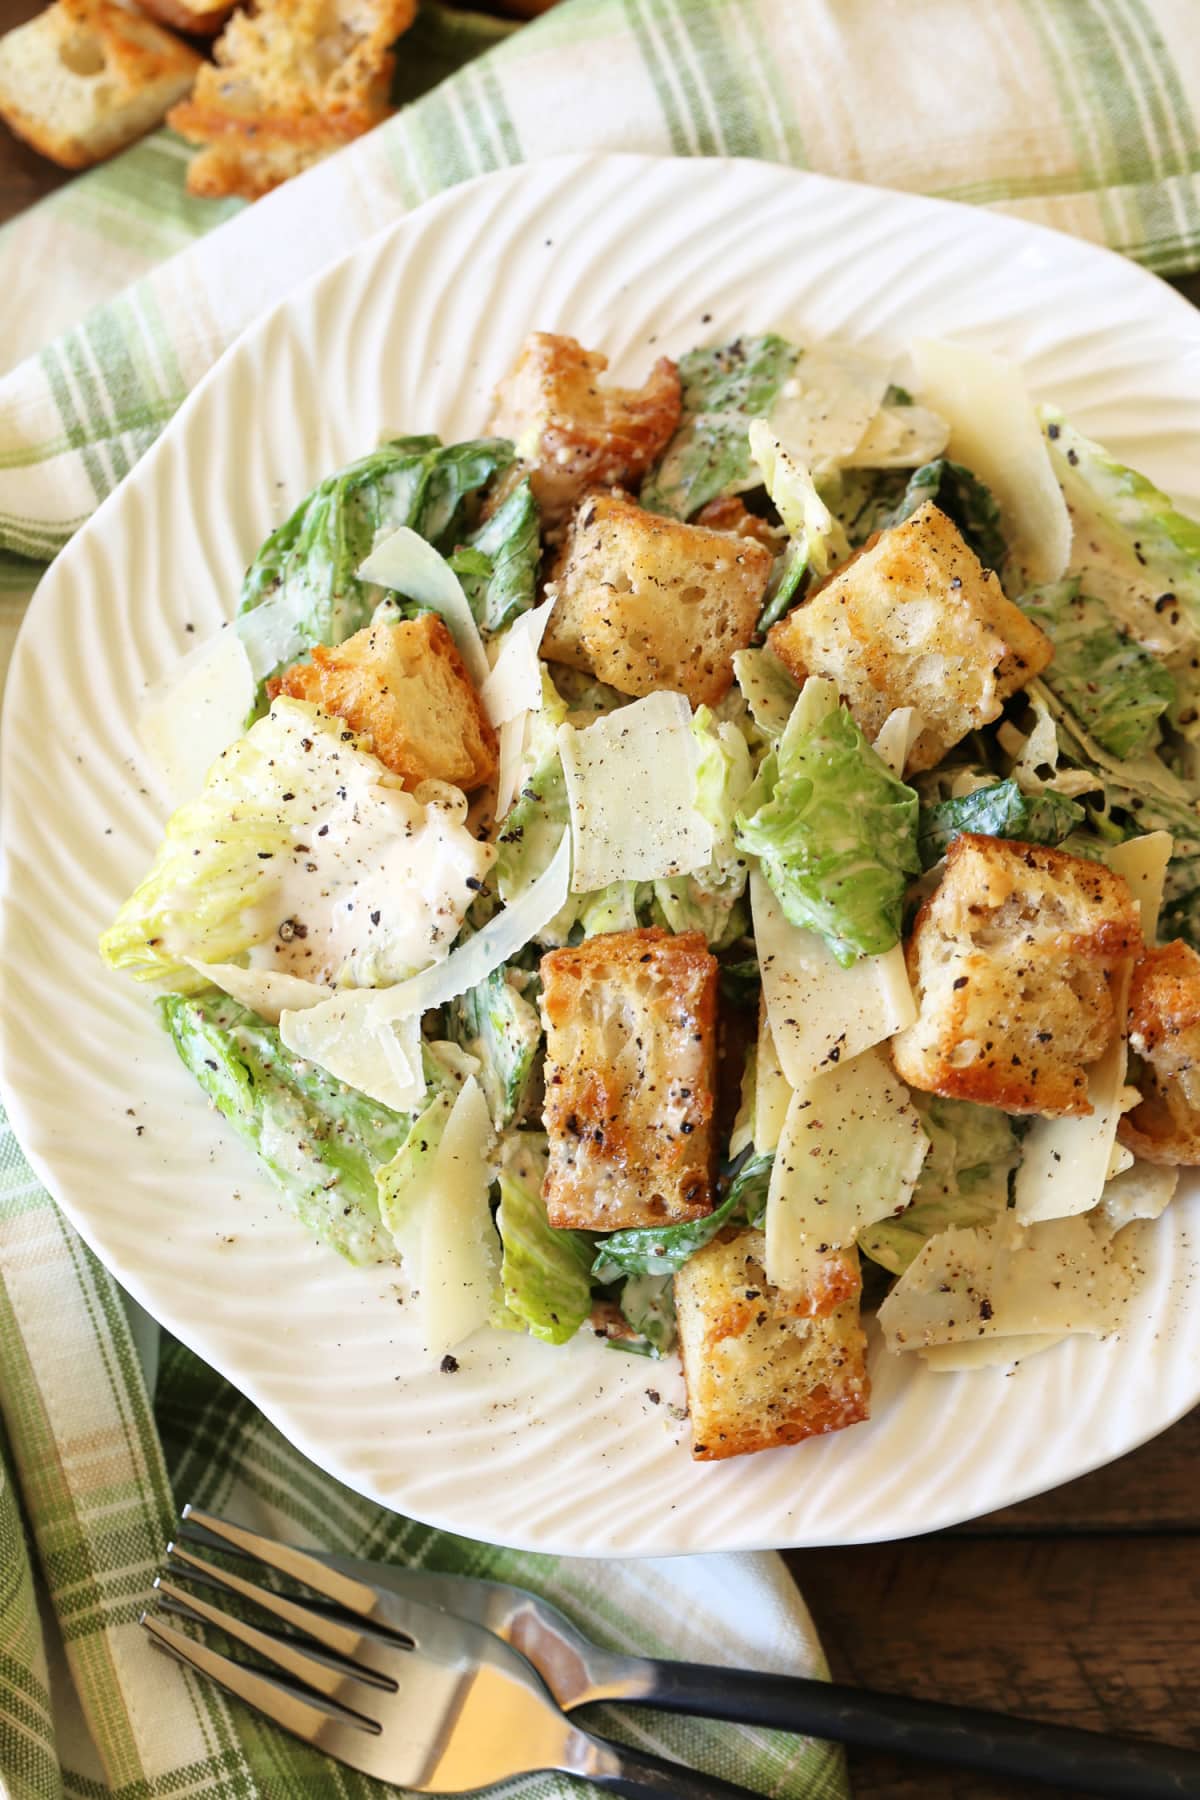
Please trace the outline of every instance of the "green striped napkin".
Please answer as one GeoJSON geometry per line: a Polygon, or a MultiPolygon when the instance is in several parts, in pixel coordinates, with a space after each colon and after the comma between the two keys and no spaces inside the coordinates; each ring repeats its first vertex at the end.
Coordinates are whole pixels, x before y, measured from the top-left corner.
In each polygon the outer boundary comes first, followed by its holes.
{"type": "MultiPolygon", "coordinates": [[[[1193,0],[906,0],[573,0],[513,35],[430,4],[400,51],[399,100],[441,83],[370,136],[252,209],[190,201],[182,189],[187,150],[165,131],[70,185],[0,234],[0,673],[38,568],[119,481],[236,332],[299,281],[425,197],[471,175],[533,157],[587,149],[754,156],[1008,210],[1108,244],[1169,275],[1200,265],[1200,74],[1193,0]]],[[[359,1796],[373,1787],[317,1761],[153,1655],[135,1624],[177,1504],[188,1497],[279,1533],[373,1555],[514,1577],[540,1587],[611,1644],[794,1669],[824,1669],[811,1624],[776,1558],[604,1565],[513,1555],[429,1531],[360,1500],[302,1460],[235,1392],[132,1309],[34,1181],[11,1135],[0,1138],[0,1793],[25,1797],[359,1796]]],[[[843,1794],[841,1758],[824,1747],[687,1722],[639,1721],[636,1740],[783,1796],[843,1794]]],[[[526,1795],[566,1795],[567,1782],[519,1783],[526,1795]]]]}

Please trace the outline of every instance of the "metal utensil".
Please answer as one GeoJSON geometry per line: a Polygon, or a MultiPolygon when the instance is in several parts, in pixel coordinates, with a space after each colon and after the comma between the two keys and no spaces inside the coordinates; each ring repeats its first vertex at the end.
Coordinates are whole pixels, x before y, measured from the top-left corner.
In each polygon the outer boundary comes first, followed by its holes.
{"type": "Polygon", "coordinates": [[[527,1659],[566,1714],[597,1701],[613,1701],[789,1731],[896,1754],[1071,1788],[1119,1800],[1174,1800],[1200,1796],[1200,1753],[1032,1721],[991,1711],[897,1696],[800,1677],[614,1654],[593,1644],[551,1603],[515,1585],[390,1566],[336,1554],[296,1550],[192,1507],[184,1507],[184,1533],[260,1559],[363,1618],[402,1632],[410,1605],[439,1608],[492,1633],[527,1659]]]}
{"type": "MultiPolygon", "coordinates": [[[[214,1628],[259,1659],[255,1665],[218,1652],[155,1615],[143,1614],[141,1622],[160,1648],[331,1758],[384,1781],[431,1795],[474,1792],[523,1774],[554,1770],[586,1777],[599,1787],[635,1800],[755,1800],[745,1788],[596,1738],[565,1718],[527,1659],[482,1626],[412,1600],[403,1603],[403,1627],[352,1616],[343,1601],[355,1584],[324,1569],[320,1589],[335,1605],[315,1609],[211,1563],[179,1545],[169,1545],[169,1572],[155,1581],[162,1611],[214,1628]],[[262,1626],[205,1597],[198,1588],[247,1602],[270,1621],[262,1626]]],[[[279,1568],[281,1546],[272,1546],[271,1565],[279,1568]]]]}

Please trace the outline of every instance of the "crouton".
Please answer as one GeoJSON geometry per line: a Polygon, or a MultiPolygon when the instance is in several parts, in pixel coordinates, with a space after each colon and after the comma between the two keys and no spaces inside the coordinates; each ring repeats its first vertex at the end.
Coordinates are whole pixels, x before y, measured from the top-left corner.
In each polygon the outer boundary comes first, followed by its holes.
{"type": "Polygon", "coordinates": [[[542,957],[542,1013],[547,1036],[545,1123],[551,1149],[544,1192],[551,1225],[601,1231],[659,1226],[707,1216],[713,1203],[717,964],[699,930],[675,935],[652,928],[601,935],[542,957]]]}
{"type": "Polygon", "coordinates": [[[684,692],[693,705],[718,703],[733,682],[733,654],[751,641],[772,565],[772,554],[757,542],[646,512],[625,496],[598,494],[587,498],[573,520],[552,584],[556,600],[541,647],[544,657],[591,673],[628,696],[644,696],[665,688],[684,692]]]}
{"type": "Polygon", "coordinates": [[[288,669],[270,691],[310,702],[342,718],[358,733],[369,734],[374,754],[411,789],[428,779],[443,780],[471,793],[495,776],[498,763],[498,739],[443,619],[428,613],[414,620],[368,626],[334,648],[314,646],[311,663],[299,663],[288,669]]]}
{"type": "Polygon", "coordinates": [[[513,440],[540,507],[544,527],[552,530],[562,522],[592,486],[635,485],[668,443],[679,423],[682,395],[677,367],[669,358],[659,358],[641,390],[602,385],[600,378],[609,360],[601,353],[587,351],[572,337],[536,331],[526,339],[515,366],[496,391],[489,431],[513,440]]]}
{"type": "Polygon", "coordinates": [[[1052,659],[1051,641],[1006,598],[994,573],[985,569],[950,519],[929,501],[909,518],[887,530],[829,577],[805,603],[793,609],[768,634],[769,645],[798,682],[813,674],[833,680],[865,734],[873,740],[892,710],[911,705],[925,725],[908,754],[907,773],[931,768],[968,733],[997,718],[1006,699],[1033,679],[1052,659]]]}
{"type": "Polygon", "coordinates": [[[1134,969],[1129,998],[1129,1038],[1131,1057],[1128,1079],[1142,1094],[1142,1103],[1121,1118],[1118,1134],[1122,1143],[1142,1159],[1161,1166],[1200,1164],[1200,955],[1180,939],[1149,950],[1134,969]]]}
{"type": "Polygon", "coordinates": [[[162,24],[184,32],[194,37],[211,37],[216,35],[227,21],[233,9],[233,0],[219,0],[218,4],[210,4],[208,0],[139,0],[139,9],[162,24]]]}
{"type": "Polygon", "coordinates": [[[190,141],[207,147],[189,165],[188,188],[193,194],[255,198],[372,128],[390,113],[389,90],[394,63],[389,47],[414,19],[414,0],[286,0],[260,0],[253,12],[236,11],[214,49],[216,64],[203,66],[190,99],[172,109],[168,122],[190,141]]]}
{"type": "Polygon", "coordinates": [[[773,556],[780,554],[786,546],[789,537],[786,530],[749,511],[740,498],[733,495],[723,495],[710,500],[696,514],[692,524],[757,541],[770,551],[773,556]]]}
{"type": "Polygon", "coordinates": [[[765,1237],[761,1230],[728,1228],[687,1261],[674,1279],[679,1336],[693,1432],[693,1458],[714,1460],[790,1444],[854,1424],[869,1416],[869,1379],[857,1295],[815,1317],[807,1295],[783,1293],[768,1282],[764,1271],[765,1237]]]}
{"type": "Polygon", "coordinates": [[[1117,1025],[1110,977],[1119,964],[1137,953],[1142,943],[1138,909],[1125,879],[1099,864],[1054,849],[964,833],[950,844],[941,883],[919,912],[907,950],[908,969],[918,1007],[918,1020],[891,1040],[894,1065],[902,1079],[920,1090],[991,1105],[1011,1114],[1087,1115],[1087,1067],[1103,1054],[1117,1025]]]}
{"type": "Polygon", "coordinates": [[[66,168],[82,169],[120,150],[160,123],[170,106],[189,90],[202,61],[196,53],[147,19],[107,0],[57,0],[43,12],[0,38],[0,117],[38,151],[66,168]]]}

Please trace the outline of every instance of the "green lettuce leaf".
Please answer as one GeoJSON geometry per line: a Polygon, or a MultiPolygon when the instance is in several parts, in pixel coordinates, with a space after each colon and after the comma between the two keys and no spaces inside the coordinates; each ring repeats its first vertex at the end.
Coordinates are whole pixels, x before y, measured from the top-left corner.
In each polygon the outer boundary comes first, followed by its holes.
{"type": "Polygon", "coordinates": [[[359,579],[356,572],[380,534],[408,525],[441,550],[451,549],[463,520],[466,500],[515,458],[508,440],[486,439],[443,447],[434,436],[397,438],[322,481],[267,539],[246,574],[240,595],[238,624],[260,684],[258,710],[265,709],[265,683],[315,644],[336,645],[370,622],[380,591],[359,579]]]}
{"type": "Polygon", "coordinates": [[[695,350],[679,359],[683,407],[681,423],[658,465],[650,472],[642,486],[641,503],[647,509],[685,519],[699,511],[710,499],[756,486],[759,478],[752,464],[747,433],[751,420],[766,413],[796,364],[800,349],[774,334],[739,339],[726,346],[695,350]]]}
{"type": "Polygon", "coordinates": [[[452,1002],[447,1010],[449,1035],[480,1062],[480,1081],[496,1130],[506,1129],[526,1116],[535,1087],[542,1032],[537,1008],[521,989],[531,978],[524,972],[498,967],[484,981],[452,1002]]]}
{"type": "Polygon", "coordinates": [[[380,1214],[375,1175],[393,1156],[408,1135],[412,1121],[343,1084],[313,1064],[294,1057],[283,1047],[277,1030],[216,989],[193,996],[164,994],[155,1005],[181,1059],[240,1138],[255,1150],[306,1231],[356,1264],[391,1259],[395,1247],[380,1214]]]}
{"type": "Polygon", "coordinates": [[[591,1310],[590,1242],[583,1234],[554,1228],[549,1223],[542,1194],[547,1158],[547,1140],[542,1133],[520,1132],[507,1139],[499,1179],[501,1201],[496,1221],[503,1247],[501,1281],[506,1312],[535,1337],[552,1344],[563,1344],[575,1335],[591,1310]]]}
{"type": "Polygon", "coordinates": [[[952,521],[985,567],[998,570],[1003,567],[1007,554],[1007,546],[1001,527],[999,509],[989,489],[967,468],[941,457],[917,469],[910,477],[898,504],[883,522],[884,526],[899,524],[931,499],[952,521]]]}
{"type": "Polygon", "coordinates": [[[971,794],[930,805],[922,805],[919,816],[918,845],[922,868],[929,869],[944,855],[952,839],[964,832],[1038,844],[1059,845],[1087,818],[1084,807],[1050,789],[1038,795],[1023,793],[1015,780],[1010,778],[977,788],[971,794]]]}
{"type": "Polygon", "coordinates": [[[706,867],[687,876],[662,879],[653,883],[654,915],[673,932],[699,928],[713,948],[721,948],[743,934],[747,922],[741,901],[747,883],[747,864],[735,841],[735,818],[754,775],[746,739],[735,723],[717,720],[707,706],[700,706],[693,717],[691,729],[697,744],[696,808],[713,828],[713,850],[706,867]]]}
{"type": "Polygon", "coordinates": [[[764,1213],[773,1155],[749,1157],[734,1177],[723,1201],[705,1218],[662,1228],[631,1228],[596,1239],[592,1276],[603,1285],[627,1275],[660,1277],[673,1274],[728,1223],[742,1220],[753,1225],[759,1223],[764,1213]]]}
{"type": "Polygon", "coordinates": [[[748,428],[751,454],[762,475],[767,490],[790,536],[783,555],[775,560],[757,627],[764,632],[787,611],[807,577],[823,578],[836,563],[848,556],[851,549],[842,526],[821,497],[809,471],[788,452],[763,419],[755,419],[748,428]]]}
{"type": "Polygon", "coordinates": [[[1080,593],[1080,582],[1076,577],[1033,590],[1020,600],[1021,609],[1052,639],[1055,657],[1042,678],[1104,749],[1117,758],[1127,758],[1147,746],[1156,735],[1158,721],[1175,700],[1175,682],[1163,663],[1122,630],[1115,628],[1105,603],[1080,593]]]}
{"type": "Polygon", "coordinates": [[[1019,1145],[1010,1118],[994,1109],[916,1092],[911,1097],[931,1145],[910,1203],[901,1215],[867,1226],[857,1235],[860,1250],[895,1275],[903,1274],[929,1238],[952,1227],[964,1228],[988,1224],[1008,1208],[1008,1176],[1020,1160],[1019,1145]]]}
{"type": "Polygon", "coordinates": [[[900,940],[903,900],[908,878],[920,869],[917,847],[918,795],[894,775],[872,749],[851,715],[839,706],[808,731],[792,737],[786,731],[763,762],[736,822],[738,847],[759,857],[763,873],[792,924],[818,931],[842,966],[851,966],[860,956],[884,953],[900,940]]]}
{"type": "Polygon", "coordinates": [[[447,560],[458,576],[479,627],[495,634],[533,605],[541,551],[538,507],[527,479],[520,482],[486,522],[468,536],[447,560]]]}
{"type": "Polygon", "coordinates": [[[644,1348],[644,1352],[657,1360],[670,1353],[677,1339],[676,1311],[672,1276],[630,1276],[621,1288],[619,1304],[623,1318],[639,1336],[641,1344],[635,1346],[618,1339],[610,1340],[610,1347],[626,1349],[644,1348]]]}

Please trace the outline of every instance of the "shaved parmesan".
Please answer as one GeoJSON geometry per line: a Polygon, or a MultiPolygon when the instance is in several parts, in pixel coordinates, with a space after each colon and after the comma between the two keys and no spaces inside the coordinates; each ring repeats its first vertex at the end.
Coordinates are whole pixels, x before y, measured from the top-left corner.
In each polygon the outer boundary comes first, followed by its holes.
{"type": "Polygon", "coordinates": [[[497,820],[504,819],[516,800],[523,762],[528,716],[526,712],[505,721],[499,728],[499,750],[496,795],[494,813],[497,820]]]}
{"type": "Polygon", "coordinates": [[[481,690],[481,698],[492,724],[498,727],[528,711],[541,709],[543,695],[542,672],[538,654],[541,641],[555,601],[551,598],[538,607],[520,615],[505,633],[498,657],[481,690]]]}
{"type": "MultiPolygon", "coordinates": [[[[1125,1022],[1132,962],[1127,962],[1114,981],[1114,999],[1118,1028],[1103,1056],[1088,1071],[1089,1116],[1035,1119],[1024,1141],[1022,1161],[1015,1178],[1016,1217],[1023,1224],[1086,1213],[1099,1204],[1107,1181],[1125,1165],[1125,1156],[1116,1140],[1120,1118],[1138,1098],[1126,1085],[1127,1045],[1125,1022]]],[[[1155,832],[1108,849],[1105,859],[1128,883],[1155,925],[1172,841],[1169,833],[1155,832]]]]}
{"type": "Polygon", "coordinates": [[[240,615],[236,621],[235,628],[247,655],[254,681],[260,682],[308,648],[308,641],[296,621],[295,601],[289,596],[280,595],[240,615]]]}
{"type": "Polygon", "coordinates": [[[1000,508],[1011,556],[1026,586],[1059,580],[1069,566],[1073,527],[1055,475],[1035,411],[1017,367],[993,356],[957,343],[923,340],[913,345],[923,398],[950,421],[949,455],[971,469],[990,488],[1000,508]]]}
{"type": "Polygon", "coordinates": [[[1058,1332],[1010,1336],[958,1344],[943,1344],[922,1349],[919,1353],[927,1366],[938,1372],[971,1371],[987,1367],[1009,1367],[1061,1342],[1067,1334],[1058,1332]]]}
{"type": "Polygon", "coordinates": [[[786,722],[780,742],[780,753],[785,756],[795,739],[806,735],[840,705],[840,697],[835,684],[825,678],[810,676],[805,682],[786,722]]]}
{"type": "Polygon", "coordinates": [[[1172,1167],[1161,1167],[1134,1159],[1128,1168],[1109,1180],[1105,1187],[1097,1221],[1102,1229],[1115,1233],[1134,1220],[1159,1218],[1174,1197],[1178,1185],[1179,1169],[1172,1167]]]}
{"type": "Polygon", "coordinates": [[[789,672],[767,647],[743,649],[735,652],[732,660],[735,680],[746,702],[754,722],[762,734],[773,742],[782,733],[792,713],[799,691],[789,672]]]}
{"type": "Polygon", "coordinates": [[[829,1252],[853,1245],[860,1229],[899,1212],[908,1204],[930,1145],[906,1089],[877,1049],[821,1072],[792,1094],[771,1173],[765,1219],[767,1276],[782,1290],[807,1291],[829,1252]]]}
{"type": "Polygon", "coordinates": [[[756,1076],[753,1139],[756,1154],[763,1155],[774,1151],[778,1145],[785,1123],[792,1090],[781,1068],[771,1031],[765,1004],[760,1003],[756,1058],[756,1076]]]}
{"type": "Polygon", "coordinates": [[[897,708],[888,715],[873,745],[875,752],[897,777],[902,776],[911,749],[925,727],[922,715],[912,707],[897,708]]]}
{"type": "Polygon", "coordinates": [[[803,352],[770,408],[767,423],[793,458],[815,470],[847,463],[859,446],[882,405],[890,380],[889,368],[847,345],[825,344],[803,352]]]}
{"type": "Polygon", "coordinates": [[[137,717],[138,732],[163,782],[172,805],[178,807],[201,792],[209,769],[224,749],[242,734],[254,700],[255,680],[243,642],[235,631],[224,630],[189,653],[166,680],[151,689],[137,717]]]}
{"type": "Polygon", "coordinates": [[[246,968],[230,963],[204,963],[189,957],[184,959],[196,972],[270,1024],[277,1024],[284,1010],[300,1011],[329,1000],[331,996],[329,986],[308,981],[285,971],[254,967],[246,968]]]}
{"type": "Polygon", "coordinates": [[[1080,1332],[1102,1334],[1117,1327],[1131,1277],[1120,1255],[1082,1218],[1062,1218],[1021,1229],[1007,1219],[989,1227],[947,1230],[929,1240],[878,1310],[888,1349],[900,1351],[986,1339],[1080,1332]]]}
{"type": "Polygon", "coordinates": [[[925,407],[914,405],[883,405],[875,416],[851,457],[844,460],[842,467],[876,469],[915,468],[942,455],[950,438],[949,422],[939,414],[925,407]]]}
{"type": "Polygon", "coordinates": [[[378,542],[357,572],[360,579],[388,588],[439,613],[449,629],[474,684],[481,690],[489,675],[489,667],[478,629],[462,586],[444,558],[427,541],[409,527],[401,526],[378,542]]]}
{"type": "Polygon", "coordinates": [[[765,486],[789,533],[802,549],[805,564],[815,578],[825,577],[833,564],[848,557],[850,548],[843,528],[822,499],[806,464],[788,449],[772,431],[765,419],[757,418],[750,422],[748,433],[751,456],[762,473],[765,486]]]}
{"type": "Polygon", "coordinates": [[[489,1155],[492,1127],[488,1106],[476,1079],[469,1077],[456,1098],[427,1178],[414,1233],[417,1237],[411,1272],[426,1355],[432,1364],[488,1322],[500,1275],[500,1250],[490,1211],[491,1165],[489,1155]]]}
{"type": "Polygon", "coordinates": [[[684,695],[662,690],[602,717],[582,730],[564,723],[557,734],[569,802],[574,853],[572,892],[590,892],[615,882],[656,880],[689,873],[707,864],[713,851],[713,829],[695,805],[698,747],[691,728],[691,709],[684,695]]]}
{"type": "Polygon", "coordinates": [[[373,990],[349,990],[318,1005],[310,1005],[304,1010],[284,1010],[280,1016],[280,1036],[288,1049],[389,1108],[402,1112],[414,1109],[424,1097],[426,1083],[422,1065],[419,1017],[383,1018],[369,1004],[380,996],[373,990]]]}
{"type": "Polygon", "coordinates": [[[801,1087],[822,1069],[857,1056],[914,1022],[917,1015],[900,945],[880,956],[864,957],[849,968],[841,968],[818,934],[796,927],[786,919],[771,888],[756,869],[750,879],[754,931],[771,1033],[783,1072],[792,1087],[801,1087]]]}

